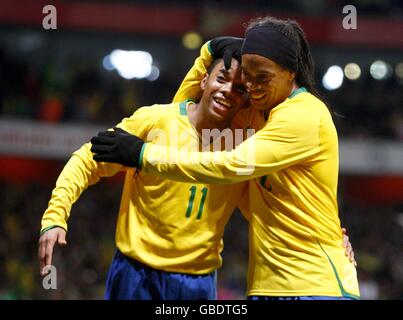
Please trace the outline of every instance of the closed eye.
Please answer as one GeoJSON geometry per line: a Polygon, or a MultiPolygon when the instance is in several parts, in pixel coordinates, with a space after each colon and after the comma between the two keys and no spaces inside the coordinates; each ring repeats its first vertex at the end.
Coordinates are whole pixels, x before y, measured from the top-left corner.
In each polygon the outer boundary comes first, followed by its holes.
{"type": "Polygon", "coordinates": [[[227,81],[226,80],[224,76],[222,76],[218,75],[216,78],[219,83],[223,83],[227,81]]]}

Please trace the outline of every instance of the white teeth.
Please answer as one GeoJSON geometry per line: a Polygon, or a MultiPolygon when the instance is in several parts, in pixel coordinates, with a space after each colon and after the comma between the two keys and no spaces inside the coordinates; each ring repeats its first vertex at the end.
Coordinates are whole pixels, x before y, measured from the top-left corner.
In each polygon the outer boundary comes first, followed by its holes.
{"type": "Polygon", "coordinates": [[[249,96],[252,98],[250,99],[257,100],[262,99],[264,96],[264,94],[260,95],[253,95],[249,96]]]}
{"type": "Polygon", "coordinates": [[[215,98],[214,100],[219,103],[227,107],[227,108],[231,108],[231,104],[227,101],[219,98],[215,98]]]}

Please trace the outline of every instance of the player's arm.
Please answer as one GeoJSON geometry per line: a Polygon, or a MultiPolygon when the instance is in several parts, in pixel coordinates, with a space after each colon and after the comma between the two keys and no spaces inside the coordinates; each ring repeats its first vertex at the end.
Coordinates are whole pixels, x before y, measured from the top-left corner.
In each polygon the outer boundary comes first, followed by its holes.
{"type": "Polygon", "coordinates": [[[192,67],[186,75],[174,97],[173,102],[179,102],[183,101],[187,99],[191,99],[195,101],[199,101],[202,93],[200,86],[200,83],[205,76],[208,68],[211,64],[214,59],[212,54],[212,50],[210,46],[210,40],[201,47],[199,57],[197,57],[192,67]]]}
{"type": "MultiPolygon", "coordinates": [[[[101,162],[96,162],[93,158],[93,154],[91,150],[91,144],[87,143],[74,153],[63,169],[58,178],[50,199],[49,204],[42,218],[38,254],[42,272],[44,266],[51,264],[54,244],[57,243],[63,246],[66,242],[65,240],[67,228],[67,221],[70,215],[71,207],[75,203],[86,188],[96,183],[103,177],[110,177],[123,170],[128,169],[120,164],[101,162]]],[[[144,138],[150,129],[154,125],[153,121],[156,117],[155,107],[145,107],[137,110],[131,117],[123,119],[117,126],[144,138]]]]}
{"type": "Polygon", "coordinates": [[[242,143],[236,148],[229,152],[188,152],[147,143],[142,148],[142,155],[140,163],[141,170],[147,173],[155,174],[178,181],[197,183],[233,183],[247,180],[265,175],[308,160],[319,152],[319,126],[317,117],[298,115],[292,117],[286,112],[276,112],[267,125],[253,136],[242,143]]]}
{"type": "Polygon", "coordinates": [[[87,187],[96,183],[103,177],[107,177],[112,176],[122,169],[122,165],[98,163],[92,159],[93,155],[90,149],[91,147],[90,143],[85,143],[80,149],[75,152],[66,164],[60,174],[56,182],[56,186],[53,190],[48,206],[42,218],[41,234],[53,227],[58,226],[67,230],[67,221],[69,217],[72,205],[77,201],[81,194],[87,187]]]}
{"type": "MultiPolygon", "coordinates": [[[[41,233],[55,226],[61,227],[67,230],[67,223],[73,203],[76,202],[81,194],[87,187],[96,183],[103,177],[109,177],[114,175],[119,171],[128,169],[119,164],[94,161],[91,149],[91,143],[87,143],[74,153],[65,166],[57,179],[56,186],[53,191],[48,207],[45,212],[42,221],[41,233]]],[[[137,110],[131,117],[123,119],[117,126],[144,139],[154,124],[153,118],[156,118],[156,107],[144,107],[137,110]]]]}
{"type": "Polygon", "coordinates": [[[46,266],[52,265],[53,248],[56,243],[61,246],[67,245],[66,238],[66,231],[64,228],[56,226],[48,230],[41,235],[39,241],[38,250],[38,254],[40,265],[40,274],[43,276],[47,274],[46,266]]]}
{"type": "Polygon", "coordinates": [[[65,245],[66,241],[67,221],[70,215],[71,207],[77,200],[85,189],[89,186],[99,181],[101,177],[112,176],[122,169],[122,165],[114,164],[97,163],[93,160],[93,156],[90,150],[90,144],[87,143],[74,153],[65,166],[57,179],[56,185],[52,192],[51,198],[42,218],[41,225],[41,229],[39,241],[38,254],[40,262],[40,270],[43,275],[45,265],[50,265],[52,261],[53,248],[56,243],[60,245],[65,245]]]}

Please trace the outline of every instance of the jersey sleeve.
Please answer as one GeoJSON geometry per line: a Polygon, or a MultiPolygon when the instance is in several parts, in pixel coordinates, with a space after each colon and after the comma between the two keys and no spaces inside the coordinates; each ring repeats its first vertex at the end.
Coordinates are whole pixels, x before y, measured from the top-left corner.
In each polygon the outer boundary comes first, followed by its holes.
{"type": "Polygon", "coordinates": [[[146,173],[157,174],[170,179],[178,181],[198,183],[233,183],[247,180],[269,174],[308,160],[312,160],[319,152],[319,125],[317,116],[304,115],[302,111],[293,113],[287,112],[287,107],[282,110],[275,112],[264,128],[242,143],[232,151],[202,152],[187,152],[147,143],[143,147],[142,168],[146,173]]]}
{"type": "Polygon", "coordinates": [[[165,114],[162,109],[167,107],[163,105],[154,105],[152,106],[147,106],[137,109],[135,113],[131,116],[123,119],[116,127],[120,128],[130,133],[139,137],[144,140],[148,140],[147,139],[148,134],[151,130],[155,126],[157,122],[161,120],[161,115],[165,114]]]}
{"type": "Polygon", "coordinates": [[[70,215],[71,207],[77,200],[85,189],[89,186],[98,182],[101,177],[105,177],[112,176],[121,170],[123,166],[115,164],[97,163],[92,159],[91,144],[86,142],[79,150],[75,151],[67,163],[64,167],[57,180],[56,185],[52,192],[51,198],[42,218],[41,227],[41,233],[53,227],[58,226],[67,230],[67,221],[70,215]]]}
{"type": "Polygon", "coordinates": [[[199,101],[202,94],[200,83],[205,76],[208,68],[211,64],[213,60],[212,53],[210,46],[210,40],[204,44],[200,50],[200,56],[195,60],[194,64],[191,69],[187,73],[178,90],[174,97],[173,102],[179,102],[184,101],[187,99],[191,99],[195,101],[199,101]]]}
{"type": "MultiPolygon", "coordinates": [[[[41,233],[53,227],[59,226],[67,230],[67,221],[69,217],[72,206],[78,199],[84,190],[96,183],[103,177],[110,177],[121,171],[127,170],[127,168],[119,164],[94,161],[90,143],[85,143],[79,150],[75,151],[61,172],[56,182],[56,185],[52,192],[50,200],[42,218],[41,225],[41,233]]],[[[146,140],[147,133],[153,128],[155,117],[155,108],[160,108],[160,106],[153,106],[149,107],[143,107],[139,109],[130,117],[123,119],[117,126],[146,140]]]]}

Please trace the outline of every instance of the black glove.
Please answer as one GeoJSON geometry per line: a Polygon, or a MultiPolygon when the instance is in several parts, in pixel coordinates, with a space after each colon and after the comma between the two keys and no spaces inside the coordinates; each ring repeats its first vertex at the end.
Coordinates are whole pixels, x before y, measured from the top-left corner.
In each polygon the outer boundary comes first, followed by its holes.
{"type": "Polygon", "coordinates": [[[105,131],[99,132],[97,136],[94,136],[91,140],[92,145],[91,150],[94,154],[92,158],[96,161],[118,163],[128,167],[135,167],[140,169],[139,166],[140,155],[144,141],[136,136],[129,133],[115,126],[114,131],[105,131]]]}
{"type": "Polygon", "coordinates": [[[231,67],[231,59],[234,58],[240,62],[241,62],[241,49],[243,44],[244,38],[231,37],[227,36],[217,37],[210,41],[210,45],[213,52],[213,58],[223,58],[225,67],[227,70],[231,67]]]}

